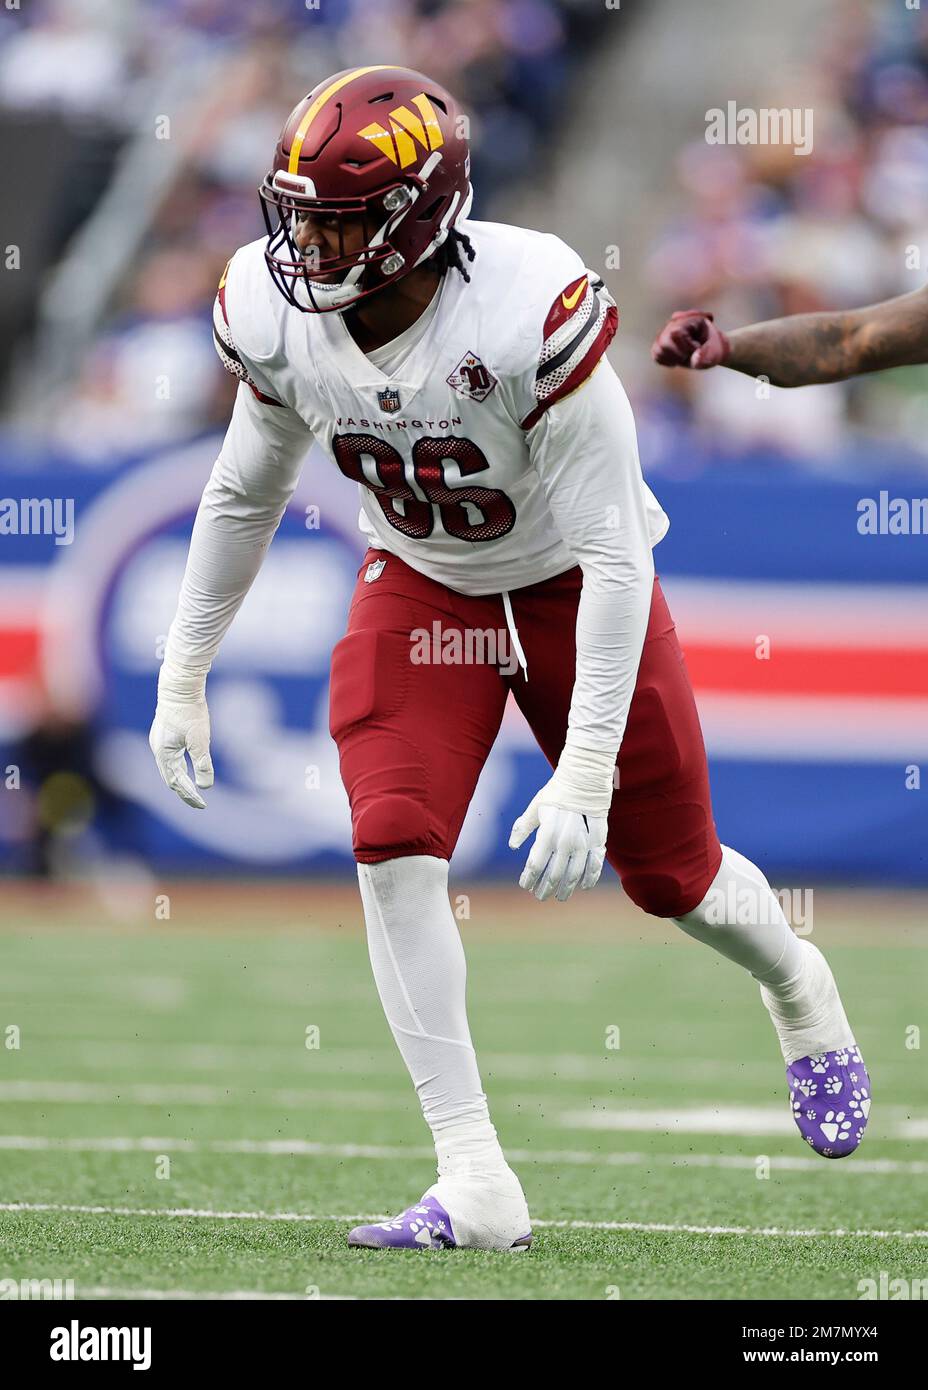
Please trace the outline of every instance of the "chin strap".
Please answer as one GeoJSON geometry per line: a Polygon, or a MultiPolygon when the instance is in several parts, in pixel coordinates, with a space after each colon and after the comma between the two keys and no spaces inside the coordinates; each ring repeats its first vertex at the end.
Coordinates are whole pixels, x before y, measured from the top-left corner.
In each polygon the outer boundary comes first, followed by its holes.
{"type": "Polygon", "coordinates": [[[468,189],[458,212],[456,210],[460,201],[460,195],[456,192],[445,215],[442,219],[438,232],[429,245],[415,263],[417,267],[435,253],[445,241],[451,229],[452,225],[467,218],[473,202],[473,187],[468,183],[468,189]]]}
{"type": "MultiPolygon", "coordinates": [[[[295,298],[305,293],[304,305],[313,310],[339,310],[350,307],[360,298],[355,292],[359,281],[370,261],[362,257],[347,273],[342,281],[334,285],[312,283],[311,290],[301,278],[294,285],[295,298]]],[[[387,219],[371,238],[366,250],[370,252],[378,249],[387,242],[428,188],[428,180],[441,162],[441,153],[435,150],[423,166],[417,184],[407,186],[407,198],[387,219]]],[[[409,269],[414,269],[430,258],[446,240],[452,225],[468,216],[473,202],[473,189],[469,182],[467,191],[462,200],[460,193],[455,193],[435,236],[423,252],[409,269]]],[[[291,240],[295,246],[295,222],[291,232],[291,240]]],[[[383,264],[389,264],[389,256],[383,264]]]]}

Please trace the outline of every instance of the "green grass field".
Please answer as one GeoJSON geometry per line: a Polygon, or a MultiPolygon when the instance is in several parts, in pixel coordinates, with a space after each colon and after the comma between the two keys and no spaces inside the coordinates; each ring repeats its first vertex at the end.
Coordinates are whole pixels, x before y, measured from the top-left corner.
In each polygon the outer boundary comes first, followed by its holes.
{"type": "Polygon", "coordinates": [[[417,1198],[434,1177],[430,1141],[375,996],[354,891],[309,883],[303,886],[175,887],[168,922],[141,902],[138,916],[112,923],[93,897],[6,889],[0,935],[0,1130],[0,1278],[72,1278],[77,1297],[273,1296],[556,1299],[854,1299],[862,1277],[927,1277],[928,1077],[911,1027],[924,1027],[928,976],[923,898],[816,892],[814,937],[833,962],[872,1075],[875,1099],[868,1137],[856,1157],[829,1163],[804,1148],[786,1113],[785,1081],[775,1039],[753,982],[670,927],[637,914],[608,886],[566,907],[498,888],[473,890],[466,933],[472,1026],[496,1125],[525,1186],[535,1221],[536,1241],[528,1254],[349,1252],[344,1232],[361,1217],[388,1215],[417,1198]],[[318,1047],[307,1047],[307,1029],[318,1029],[318,1047]]]}

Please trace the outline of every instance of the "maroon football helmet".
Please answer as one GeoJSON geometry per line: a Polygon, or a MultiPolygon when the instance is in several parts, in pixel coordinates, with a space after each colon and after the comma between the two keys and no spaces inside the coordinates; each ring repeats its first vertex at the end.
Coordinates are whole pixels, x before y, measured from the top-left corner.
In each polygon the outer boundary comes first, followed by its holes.
{"type": "Polygon", "coordinates": [[[283,128],[272,167],[259,190],[268,236],[265,256],[273,281],[291,304],[307,313],[341,310],[408,273],[438,250],[456,223],[467,216],[472,201],[469,149],[457,103],[444,89],[424,75],[402,67],[383,65],[345,70],[320,83],[294,108],[283,128]],[[346,253],[343,228],[339,222],[339,255],[321,258],[301,252],[294,238],[298,219],[304,214],[340,219],[350,214],[364,216],[364,245],[346,253]]]}

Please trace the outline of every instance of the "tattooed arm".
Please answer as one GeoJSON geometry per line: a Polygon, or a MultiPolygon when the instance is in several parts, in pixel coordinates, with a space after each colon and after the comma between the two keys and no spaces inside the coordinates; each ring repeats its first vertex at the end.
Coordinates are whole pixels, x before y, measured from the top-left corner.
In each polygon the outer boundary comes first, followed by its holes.
{"type": "Polygon", "coordinates": [[[676,312],[656,340],[651,352],[656,362],[666,366],[685,366],[701,369],[722,364],[751,376],[766,376],[773,385],[788,387],[836,381],[864,373],[900,366],[928,363],[928,286],[910,294],[857,310],[798,315],[753,325],[725,334],[715,326],[712,315],[693,310],[676,312]]]}

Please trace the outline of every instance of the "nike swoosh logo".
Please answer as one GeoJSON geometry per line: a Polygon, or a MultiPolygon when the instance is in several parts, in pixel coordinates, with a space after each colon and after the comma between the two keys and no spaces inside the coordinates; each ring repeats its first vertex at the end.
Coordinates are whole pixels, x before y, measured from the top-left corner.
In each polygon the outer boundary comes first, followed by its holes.
{"type": "Polygon", "coordinates": [[[584,278],[577,289],[572,296],[568,297],[566,293],[562,293],[562,303],[565,309],[569,311],[573,309],[577,304],[581,296],[585,292],[587,285],[587,279],[584,278]]]}

